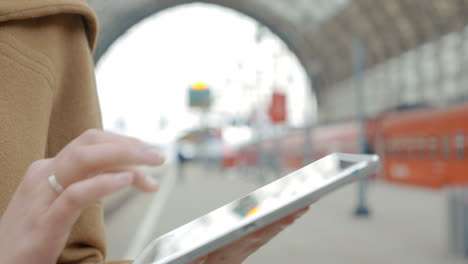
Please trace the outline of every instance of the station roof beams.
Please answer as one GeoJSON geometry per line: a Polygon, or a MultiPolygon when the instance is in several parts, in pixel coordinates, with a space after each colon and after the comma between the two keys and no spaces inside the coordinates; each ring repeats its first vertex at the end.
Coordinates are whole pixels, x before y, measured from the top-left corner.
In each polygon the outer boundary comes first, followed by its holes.
{"type": "Polygon", "coordinates": [[[468,21],[468,0],[317,0],[208,0],[204,1],[182,0],[89,0],[99,16],[101,24],[101,35],[96,53],[97,61],[112,43],[129,28],[143,19],[155,13],[174,6],[196,2],[212,3],[234,9],[256,19],[267,26],[284,40],[296,54],[310,76],[316,80],[314,88],[320,98],[320,90],[350,77],[352,73],[352,42],[357,38],[362,42],[365,48],[366,67],[370,67],[402,54],[418,46],[452,32],[463,30],[468,21]]]}

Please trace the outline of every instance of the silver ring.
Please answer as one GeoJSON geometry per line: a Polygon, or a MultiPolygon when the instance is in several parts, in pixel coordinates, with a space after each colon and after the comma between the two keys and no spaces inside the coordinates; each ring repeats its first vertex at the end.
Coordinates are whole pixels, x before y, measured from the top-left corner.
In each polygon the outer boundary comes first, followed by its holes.
{"type": "Polygon", "coordinates": [[[53,190],[57,192],[57,193],[61,193],[64,189],[62,185],[59,183],[58,182],[55,175],[53,174],[48,177],[48,181],[53,190]]]}

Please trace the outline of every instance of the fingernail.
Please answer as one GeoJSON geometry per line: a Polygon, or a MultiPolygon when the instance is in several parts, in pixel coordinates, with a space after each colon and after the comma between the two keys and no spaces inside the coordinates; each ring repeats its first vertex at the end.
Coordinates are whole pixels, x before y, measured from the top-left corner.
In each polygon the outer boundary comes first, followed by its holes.
{"type": "Polygon", "coordinates": [[[133,173],[129,172],[124,172],[116,174],[116,180],[117,182],[123,184],[121,185],[130,184],[132,182],[133,178],[133,173]]]}
{"type": "Polygon", "coordinates": [[[160,152],[160,150],[156,148],[152,147],[151,148],[145,149],[145,153],[151,157],[154,161],[160,163],[164,162],[165,159],[164,158],[160,152]]]}
{"type": "Polygon", "coordinates": [[[157,186],[159,184],[158,181],[150,176],[145,176],[145,179],[146,183],[153,186],[157,186]]]}

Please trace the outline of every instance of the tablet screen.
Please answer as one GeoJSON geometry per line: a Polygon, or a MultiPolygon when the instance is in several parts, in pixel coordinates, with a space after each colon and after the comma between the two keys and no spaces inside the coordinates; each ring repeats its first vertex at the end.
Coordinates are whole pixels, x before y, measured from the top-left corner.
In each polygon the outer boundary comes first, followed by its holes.
{"type": "Polygon", "coordinates": [[[337,155],[330,155],[267,185],[240,199],[224,206],[168,233],[158,238],[146,249],[141,257],[136,263],[143,264],[163,263],[173,257],[204,245],[225,234],[237,229],[240,225],[245,224],[251,218],[262,213],[269,212],[299,198],[317,190],[331,182],[344,170],[357,163],[340,160],[337,155]]]}

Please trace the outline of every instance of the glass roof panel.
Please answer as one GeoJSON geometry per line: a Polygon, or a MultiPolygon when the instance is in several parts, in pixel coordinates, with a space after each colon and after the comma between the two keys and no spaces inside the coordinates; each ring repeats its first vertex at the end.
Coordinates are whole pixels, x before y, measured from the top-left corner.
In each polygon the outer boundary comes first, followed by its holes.
{"type": "Polygon", "coordinates": [[[353,0],[285,0],[279,1],[263,0],[258,1],[263,2],[265,6],[269,7],[280,14],[285,16],[293,21],[297,21],[302,19],[305,17],[314,20],[310,22],[320,23],[337,13],[343,7],[347,4],[353,0]]]}

